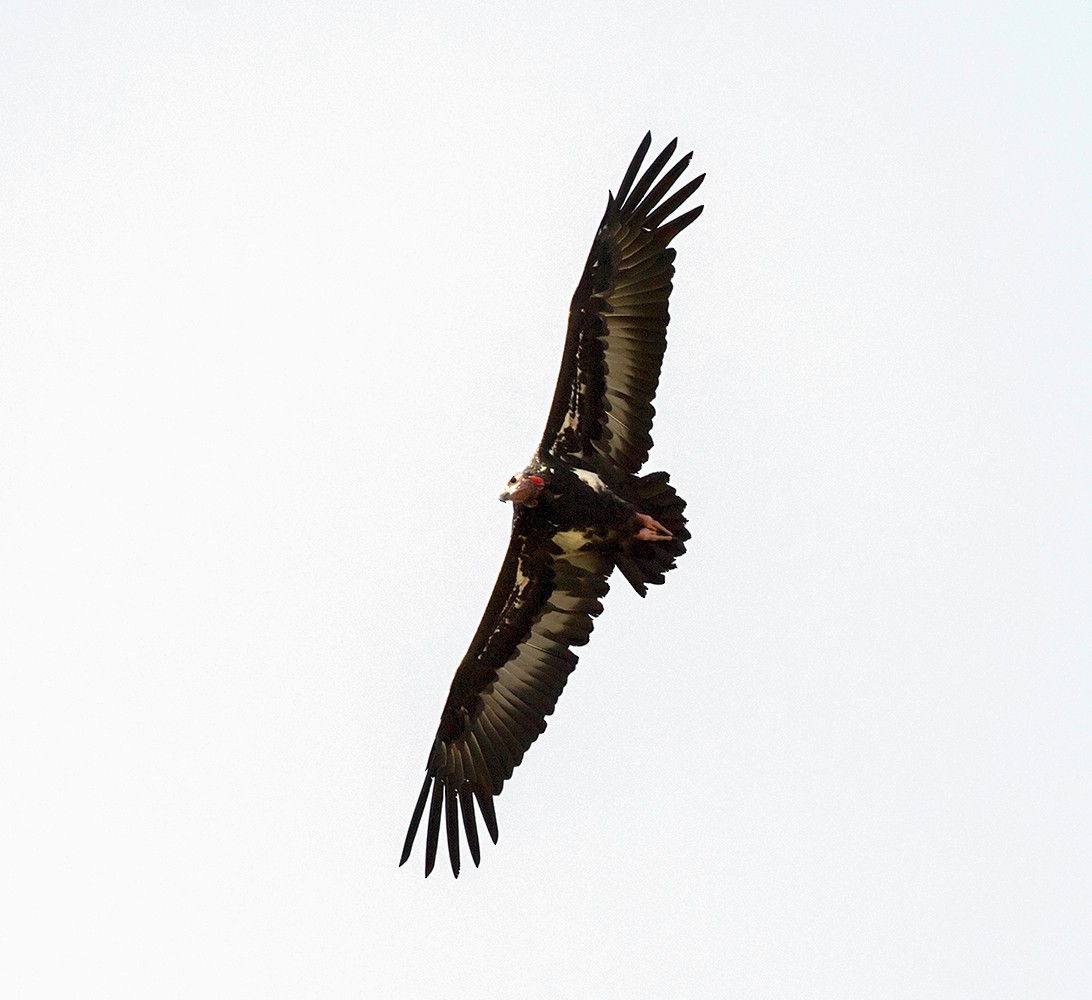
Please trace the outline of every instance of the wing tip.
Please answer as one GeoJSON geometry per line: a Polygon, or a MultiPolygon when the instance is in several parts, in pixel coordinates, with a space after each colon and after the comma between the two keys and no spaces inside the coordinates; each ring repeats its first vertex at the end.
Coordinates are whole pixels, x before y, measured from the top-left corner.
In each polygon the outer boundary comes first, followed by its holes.
{"type": "Polygon", "coordinates": [[[687,211],[661,226],[659,230],[663,237],[665,245],[669,243],[680,233],[696,220],[702,213],[705,206],[701,205],[687,211]]]}
{"type": "Polygon", "coordinates": [[[669,167],[677,148],[678,141],[677,137],[670,141],[638,178],[632,162],[626,176],[626,193],[623,201],[620,195],[620,213],[625,220],[638,220],[644,217],[659,216],[652,228],[656,228],[662,220],[672,210],[669,206],[672,202],[676,208],[693,192],[705,177],[689,182],[679,191],[667,197],[675,182],[689,166],[694,155],[692,150],[682,155],[669,167]]]}
{"type": "Polygon", "coordinates": [[[639,145],[626,171],[618,190],[617,200],[619,209],[629,195],[630,188],[637,175],[651,145],[651,130],[648,130],[639,145]]]}
{"type": "Polygon", "coordinates": [[[426,773],[425,779],[411,818],[399,863],[399,867],[405,864],[411,855],[413,845],[424,810],[431,784],[433,779],[431,773],[426,773]]]}
{"type": "Polygon", "coordinates": [[[487,829],[494,844],[498,843],[498,829],[492,793],[488,791],[480,791],[475,789],[474,794],[487,829]]]}
{"type": "Polygon", "coordinates": [[[459,831],[461,825],[474,866],[480,867],[481,855],[473,802],[475,798],[493,844],[498,843],[498,830],[492,791],[477,789],[467,783],[460,788],[448,783],[443,776],[429,772],[426,776],[413,813],[397,867],[403,867],[410,858],[417,833],[424,815],[426,803],[429,807],[426,835],[424,875],[428,878],[435,868],[439,852],[441,826],[445,827],[448,854],[454,878],[458,878],[461,870],[459,831]]]}
{"type": "Polygon", "coordinates": [[[444,794],[444,782],[437,776],[433,785],[427,832],[425,862],[425,878],[429,876],[435,867],[444,794]]]}

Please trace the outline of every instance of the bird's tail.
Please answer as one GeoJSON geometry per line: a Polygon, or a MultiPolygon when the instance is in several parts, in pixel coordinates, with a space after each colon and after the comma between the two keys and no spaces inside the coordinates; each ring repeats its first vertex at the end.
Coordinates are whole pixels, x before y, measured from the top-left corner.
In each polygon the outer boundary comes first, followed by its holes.
{"type": "Polygon", "coordinates": [[[676,560],[685,552],[685,543],[690,537],[684,512],[686,503],[669,483],[669,475],[664,472],[654,472],[632,482],[631,501],[639,511],[652,517],[667,529],[674,536],[668,541],[650,541],[630,540],[619,554],[616,560],[619,569],[640,596],[646,596],[648,584],[663,584],[665,573],[674,568],[676,560]]]}

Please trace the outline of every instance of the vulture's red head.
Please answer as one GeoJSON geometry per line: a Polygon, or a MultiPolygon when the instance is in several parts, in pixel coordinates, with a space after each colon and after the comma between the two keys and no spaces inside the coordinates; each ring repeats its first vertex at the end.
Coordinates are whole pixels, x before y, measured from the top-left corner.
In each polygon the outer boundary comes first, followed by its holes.
{"type": "Polygon", "coordinates": [[[544,480],[539,476],[525,472],[512,476],[498,498],[502,501],[510,501],[518,505],[534,506],[545,485],[544,480]]]}

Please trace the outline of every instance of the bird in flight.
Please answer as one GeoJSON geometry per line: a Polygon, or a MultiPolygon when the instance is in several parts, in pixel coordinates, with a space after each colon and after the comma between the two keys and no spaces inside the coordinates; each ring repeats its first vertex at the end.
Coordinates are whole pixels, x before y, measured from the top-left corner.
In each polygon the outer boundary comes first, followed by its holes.
{"type": "Polygon", "coordinates": [[[542,440],[528,466],[509,480],[499,498],[513,504],[511,541],[484,616],[454,677],[427,763],[425,780],[412,815],[399,865],[407,861],[427,805],[425,876],[434,869],[442,824],[453,874],[460,874],[460,821],[473,864],[481,862],[475,803],[494,844],[499,836],[493,800],[545,726],[578,656],[572,650],[587,643],[615,567],[641,597],[675,565],[690,537],[683,514],[685,505],[663,472],[637,475],[649,456],[654,398],[665,351],[675,253],[669,243],[702,213],[702,205],[671,217],[702,184],[704,173],[671,192],[693,156],[688,153],[668,168],[678,141],[673,139],[637,179],[652,141],[650,132],[643,138],[615,194],[611,195],[572,300],[560,373],[542,440]]]}

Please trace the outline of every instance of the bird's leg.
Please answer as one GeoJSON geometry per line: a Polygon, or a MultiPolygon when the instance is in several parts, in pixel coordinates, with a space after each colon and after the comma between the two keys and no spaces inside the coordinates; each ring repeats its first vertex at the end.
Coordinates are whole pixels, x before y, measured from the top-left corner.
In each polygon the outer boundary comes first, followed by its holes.
{"type": "Polygon", "coordinates": [[[674,537],[671,532],[649,515],[637,512],[635,516],[641,527],[634,535],[635,540],[650,541],[667,541],[674,537]]]}

